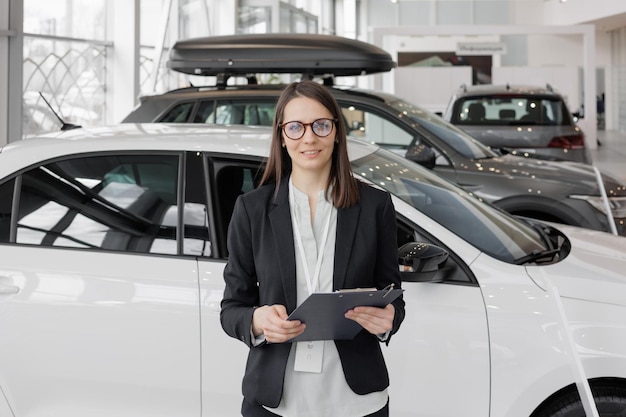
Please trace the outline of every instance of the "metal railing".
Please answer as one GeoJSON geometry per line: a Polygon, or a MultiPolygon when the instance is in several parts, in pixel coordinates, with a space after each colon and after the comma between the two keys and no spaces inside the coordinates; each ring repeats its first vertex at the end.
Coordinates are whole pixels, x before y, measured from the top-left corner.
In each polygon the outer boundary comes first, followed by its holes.
{"type": "Polygon", "coordinates": [[[95,125],[104,123],[106,111],[107,50],[112,46],[112,42],[24,33],[23,85],[23,138],[59,128],[59,123],[42,99],[40,93],[44,95],[54,109],[65,121],[82,125],[95,125]]]}

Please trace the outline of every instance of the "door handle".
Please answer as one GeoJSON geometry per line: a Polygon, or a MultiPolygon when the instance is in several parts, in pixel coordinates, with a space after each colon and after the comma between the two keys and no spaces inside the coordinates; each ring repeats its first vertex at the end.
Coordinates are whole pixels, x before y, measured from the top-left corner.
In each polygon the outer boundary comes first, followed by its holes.
{"type": "Polygon", "coordinates": [[[4,295],[17,294],[20,290],[21,289],[17,286],[11,285],[0,285],[0,295],[4,295]]]}
{"type": "Polygon", "coordinates": [[[17,285],[12,285],[12,280],[9,278],[4,276],[0,276],[0,295],[6,295],[17,294],[20,290],[20,289],[17,285]]]}

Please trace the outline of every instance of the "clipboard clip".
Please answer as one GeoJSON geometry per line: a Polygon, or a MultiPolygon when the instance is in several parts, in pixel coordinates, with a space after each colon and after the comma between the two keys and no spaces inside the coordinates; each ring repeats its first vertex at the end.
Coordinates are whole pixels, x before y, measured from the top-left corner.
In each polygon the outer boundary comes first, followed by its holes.
{"type": "Polygon", "coordinates": [[[385,297],[394,289],[395,285],[396,284],[392,283],[390,284],[384,288],[383,287],[383,291],[386,291],[384,295],[383,294],[383,298],[385,297]]]}

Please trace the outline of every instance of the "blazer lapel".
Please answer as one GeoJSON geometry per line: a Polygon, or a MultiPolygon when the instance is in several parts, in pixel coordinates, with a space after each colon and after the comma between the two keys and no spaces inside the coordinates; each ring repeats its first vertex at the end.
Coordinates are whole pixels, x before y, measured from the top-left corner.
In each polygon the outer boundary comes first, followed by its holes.
{"type": "Polygon", "coordinates": [[[336,243],[334,263],[334,272],[333,281],[334,289],[340,289],[344,288],[347,270],[356,233],[360,211],[360,203],[349,208],[338,210],[337,219],[337,228],[336,243]]]}
{"type": "Polygon", "coordinates": [[[269,219],[277,252],[276,256],[281,257],[280,268],[280,276],[286,301],[286,307],[288,312],[292,311],[297,307],[296,284],[296,275],[295,254],[292,223],[288,199],[288,181],[283,180],[280,185],[278,194],[275,199],[272,194],[272,200],[269,204],[274,206],[269,213],[269,219]]]}

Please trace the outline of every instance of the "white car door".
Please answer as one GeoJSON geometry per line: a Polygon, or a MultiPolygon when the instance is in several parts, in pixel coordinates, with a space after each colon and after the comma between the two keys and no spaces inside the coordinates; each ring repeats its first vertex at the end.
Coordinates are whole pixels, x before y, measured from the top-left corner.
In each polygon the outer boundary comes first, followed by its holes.
{"type": "MultiPolygon", "coordinates": [[[[223,273],[227,260],[209,259],[203,258],[198,263],[200,298],[201,341],[202,363],[201,373],[202,383],[202,416],[236,417],[241,415],[242,390],[241,385],[247,358],[248,348],[241,342],[226,335],[220,324],[220,306],[225,287],[223,273]]],[[[221,258],[226,258],[225,242],[228,225],[236,199],[240,195],[254,188],[255,178],[259,164],[233,160],[213,160],[215,176],[215,189],[212,196],[218,209],[216,220],[216,232],[221,233],[223,237],[221,258]]]]}
{"type": "MultiPolygon", "coordinates": [[[[181,153],[125,153],[108,151],[100,154],[69,156],[31,167],[2,185],[0,196],[5,201],[12,201],[10,223],[5,220],[0,249],[0,387],[14,414],[20,417],[57,416],[71,417],[96,416],[200,416],[200,335],[197,260],[193,257],[176,256],[182,246],[179,210],[181,153]]],[[[200,238],[205,229],[190,224],[185,220],[184,230],[195,230],[200,238]]]]}
{"type": "MultiPolygon", "coordinates": [[[[390,406],[392,415],[400,417],[466,415],[489,415],[489,382],[490,376],[489,351],[486,314],[481,291],[477,286],[445,283],[418,283],[404,282],[406,309],[405,321],[388,346],[382,346],[390,373],[390,406]]],[[[219,321],[219,310],[224,288],[222,273],[224,264],[216,262],[201,262],[199,268],[200,273],[203,361],[202,359],[203,416],[239,416],[242,397],[241,386],[248,349],[240,342],[225,335],[219,321]]]]}
{"type": "Polygon", "coordinates": [[[489,416],[490,371],[488,337],[485,310],[479,287],[440,283],[404,283],[403,285],[406,308],[406,317],[398,333],[393,336],[388,346],[382,346],[390,374],[390,414],[397,417],[450,416],[489,416]]]}
{"type": "Polygon", "coordinates": [[[236,417],[241,415],[241,405],[242,399],[241,386],[248,352],[248,348],[241,342],[226,335],[220,324],[220,304],[223,297],[224,288],[223,271],[226,262],[199,262],[202,334],[201,338],[202,352],[202,416],[207,417],[219,416],[224,417],[236,417]]]}
{"type": "Polygon", "coordinates": [[[490,364],[488,327],[485,305],[481,289],[469,268],[459,256],[464,253],[466,259],[474,259],[478,251],[425,217],[419,215],[405,203],[394,198],[394,204],[398,212],[410,218],[412,222],[399,219],[398,224],[399,243],[414,241],[437,244],[425,230],[435,234],[441,241],[458,243],[456,254],[448,247],[449,256],[443,269],[438,272],[437,279],[445,278],[445,282],[407,282],[405,275],[403,285],[406,316],[400,330],[391,339],[389,345],[382,347],[390,373],[390,414],[397,417],[450,416],[470,415],[475,416],[488,416],[490,396],[490,364]]]}
{"type": "Polygon", "coordinates": [[[197,272],[195,260],[171,257],[6,245],[2,247],[3,258],[0,267],[0,384],[15,416],[32,417],[56,415],[68,417],[101,416],[200,416],[200,353],[197,272]]]}

